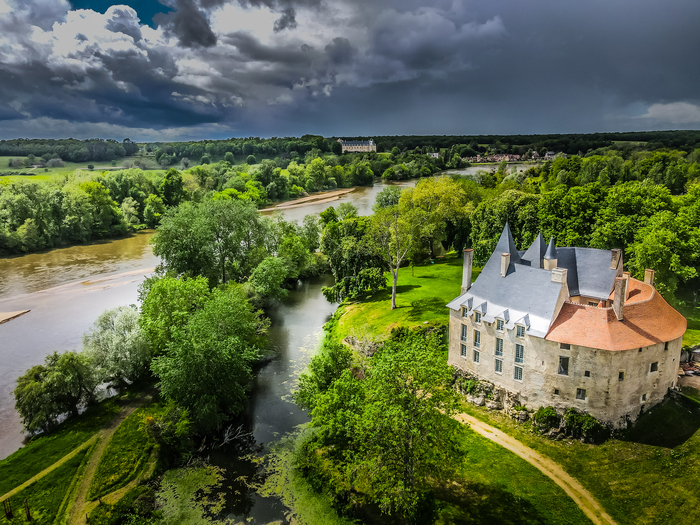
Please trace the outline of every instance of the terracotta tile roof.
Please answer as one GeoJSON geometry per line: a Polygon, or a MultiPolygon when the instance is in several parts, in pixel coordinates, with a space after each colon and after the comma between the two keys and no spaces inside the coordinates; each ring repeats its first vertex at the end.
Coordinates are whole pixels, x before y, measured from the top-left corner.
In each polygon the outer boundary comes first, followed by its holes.
{"type": "Polygon", "coordinates": [[[669,305],[653,287],[635,279],[630,279],[630,294],[623,311],[623,321],[618,321],[612,309],[582,305],[568,302],[564,304],[560,312],[546,336],[547,340],[605,350],[627,350],[674,340],[683,335],[687,326],[687,321],[682,315],[669,305]]]}

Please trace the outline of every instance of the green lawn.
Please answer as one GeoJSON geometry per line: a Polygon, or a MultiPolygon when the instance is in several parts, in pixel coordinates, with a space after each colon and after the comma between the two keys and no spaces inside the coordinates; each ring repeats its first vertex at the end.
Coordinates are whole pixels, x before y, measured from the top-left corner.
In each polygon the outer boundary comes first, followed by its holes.
{"type": "Polygon", "coordinates": [[[569,524],[574,525],[591,523],[571,498],[557,485],[533,466],[514,454],[464,426],[463,430],[467,456],[464,464],[463,479],[440,494],[441,512],[437,524],[467,523],[569,524]]]}
{"type": "Polygon", "coordinates": [[[688,322],[687,330],[683,338],[683,346],[691,346],[700,345],[700,306],[693,307],[692,305],[686,303],[686,306],[675,306],[686,318],[688,322]]]}
{"type": "Polygon", "coordinates": [[[145,431],[141,427],[144,417],[154,412],[153,406],[137,410],[122,422],[112,437],[101,459],[91,483],[88,495],[88,500],[93,500],[124,486],[136,477],[145,466],[152,448],[152,444],[145,431]]]}
{"type": "MultiPolygon", "coordinates": [[[[449,314],[445,305],[460,295],[462,272],[462,259],[452,253],[432,264],[401,268],[399,273],[396,302],[397,306],[396,310],[391,311],[391,287],[363,301],[349,302],[343,305],[343,315],[339,318],[337,337],[341,340],[350,334],[359,338],[376,339],[383,339],[389,334],[392,328],[416,326],[425,322],[437,321],[447,323],[449,314]]],[[[474,269],[473,280],[478,276],[480,270],[474,269]]],[[[390,275],[386,274],[390,283],[390,275]]]]}
{"type": "Polygon", "coordinates": [[[17,157],[0,156],[0,180],[51,180],[73,174],[77,170],[81,170],[89,174],[87,167],[90,163],[95,166],[94,172],[99,172],[102,168],[111,170],[124,169],[124,166],[137,160],[141,160],[146,163],[146,169],[153,170],[159,170],[163,169],[156,163],[154,156],[140,156],[126,157],[117,161],[117,166],[112,166],[110,161],[93,161],[77,163],[69,162],[65,162],[65,166],[53,168],[30,168],[8,167],[10,159],[17,157]],[[6,175],[10,172],[19,172],[25,173],[22,175],[6,175]]]}
{"type": "Polygon", "coordinates": [[[56,431],[46,436],[38,436],[27,445],[0,462],[0,495],[8,492],[50,466],[91,437],[103,427],[105,423],[115,416],[119,409],[115,399],[103,402],[78,418],[60,426],[56,431]]]}
{"type": "Polygon", "coordinates": [[[24,501],[27,500],[32,520],[36,525],[53,524],[65,497],[73,486],[72,482],[76,476],[86,456],[88,449],[81,451],[74,457],[58,468],[43,478],[30,485],[10,499],[14,516],[13,519],[7,519],[4,512],[0,513],[0,524],[12,524],[27,523],[24,507],[24,501]]]}
{"type": "Polygon", "coordinates": [[[690,525],[698,522],[700,499],[696,488],[700,485],[700,408],[691,401],[674,401],[668,400],[641,417],[633,429],[600,445],[583,444],[577,441],[553,441],[531,432],[529,424],[519,425],[505,415],[464,403],[464,411],[495,426],[563,466],[565,470],[584,485],[620,525],[673,523],[690,525]]]}

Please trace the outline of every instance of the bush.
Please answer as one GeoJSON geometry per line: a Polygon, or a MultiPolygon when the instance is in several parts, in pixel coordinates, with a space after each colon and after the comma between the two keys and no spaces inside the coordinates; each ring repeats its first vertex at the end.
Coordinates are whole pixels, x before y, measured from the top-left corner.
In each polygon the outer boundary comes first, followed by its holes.
{"type": "Polygon", "coordinates": [[[552,428],[559,427],[561,418],[556,412],[554,408],[550,406],[551,407],[540,407],[535,413],[532,418],[534,428],[538,431],[543,433],[552,428]]]}
{"type": "Polygon", "coordinates": [[[592,416],[578,411],[574,408],[569,408],[564,415],[564,419],[566,432],[574,438],[581,438],[595,442],[602,441],[606,439],[608,435],[608,429],[592,416]]]}
{"type": "Polygon", "coordinates": [[[92,164],[88,164],[87,167],[89,170],[93,170],[94,169],[94,165],[92,164]]]}

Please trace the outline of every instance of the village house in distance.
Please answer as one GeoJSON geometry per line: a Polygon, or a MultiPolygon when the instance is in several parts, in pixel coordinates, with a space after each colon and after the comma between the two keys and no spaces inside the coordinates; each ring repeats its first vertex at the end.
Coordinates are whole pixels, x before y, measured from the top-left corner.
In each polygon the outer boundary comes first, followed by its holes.
{"type": "Polygon", "coordinates": [[[616,428],[623,428],[643,411],[660,402],[676,383],[686,319],[666,302],[654,288],[654,272],[646,269],[644,283],[623,270],[622,251],[572,247],[556,247],[553,238],[548,246],[540,234],[526,252],[518,252],[507,223],[495,249],[475,283],[471,284],[473,250],[465,250],[461,295],[450,303],[449,342],[449,364],[505,390],[522,405],[532,409],[550,405],[561,411],[573,406],[616,428]]]}
{"type": "Polygon", "coordinates": [[[346,141],[338,138],[338,141],[341,145],[342,149],[342,153],[351,152],[369,152],[371,151],[376,152],[376,146],[375,142],[371,139],[367,141],[346,141]]]}

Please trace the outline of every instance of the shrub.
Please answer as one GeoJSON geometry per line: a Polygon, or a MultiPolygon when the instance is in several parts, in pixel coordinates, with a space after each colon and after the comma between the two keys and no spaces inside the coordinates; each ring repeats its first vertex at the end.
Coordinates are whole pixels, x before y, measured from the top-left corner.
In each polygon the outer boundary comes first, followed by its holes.
{"type": "Polygon", "coordinates": [[[540,407],[535,413],[532,418],[534,428],[538,431],[543,433],[552,428],[560,426],[560,418],[553,407],[540,407]]]}
{"type": "Polygon", "coordinates": [[[575,438],[581,438],[595,442],[603,440],[607,438],[608,432],[607,428],[591,415],[580,412],[574,408],[569,408],[566,412],[564,416],[565,427],[568,434],[575,438]]]}
{"type": "Polygon", "coordinates": [[[87,167],[89,170],[93,170],[94,169],[94,165],[92,164],[88,164],[87,167]]]}

